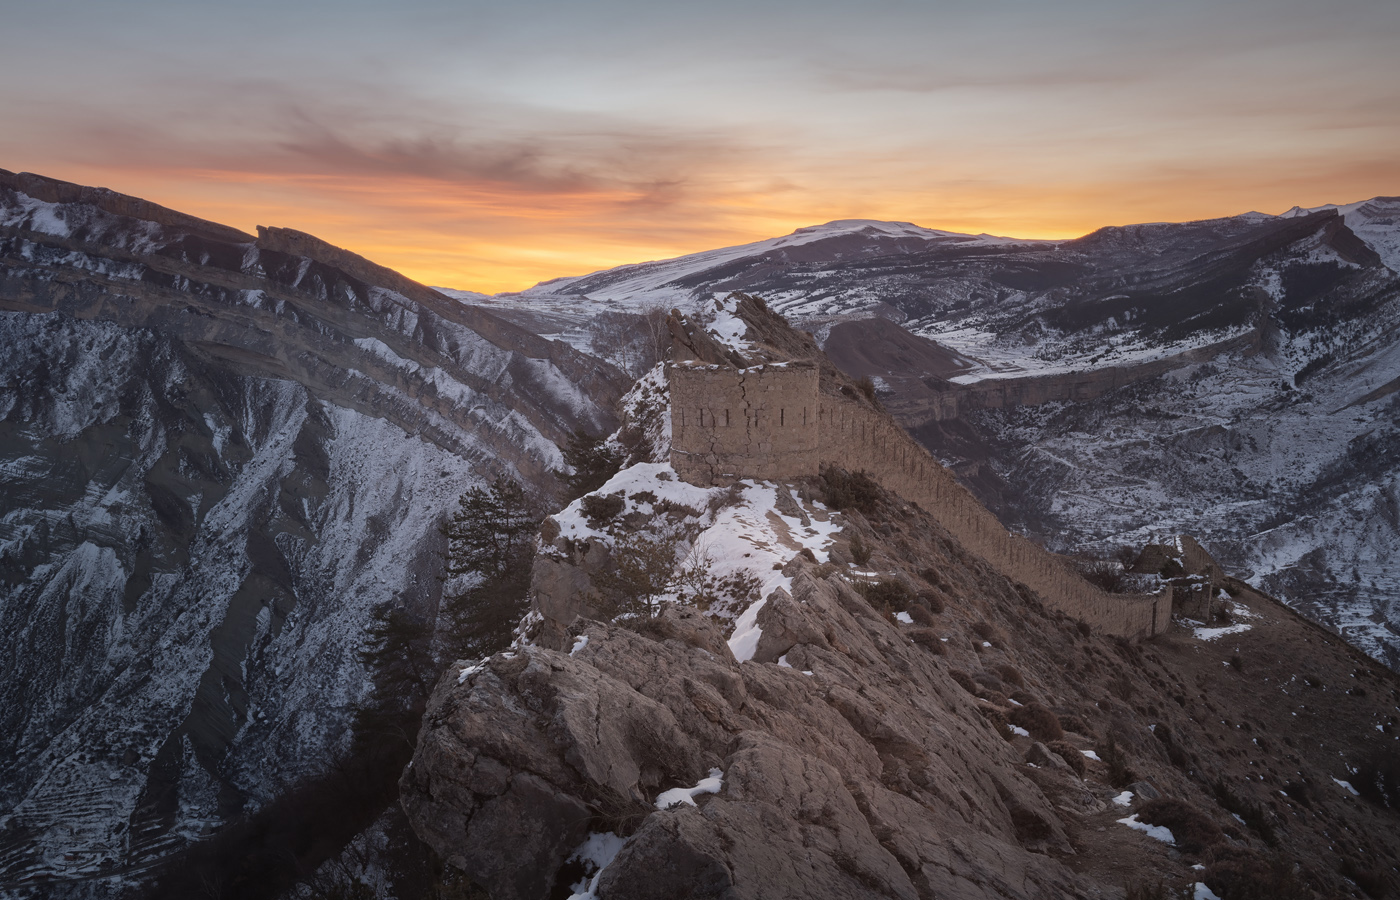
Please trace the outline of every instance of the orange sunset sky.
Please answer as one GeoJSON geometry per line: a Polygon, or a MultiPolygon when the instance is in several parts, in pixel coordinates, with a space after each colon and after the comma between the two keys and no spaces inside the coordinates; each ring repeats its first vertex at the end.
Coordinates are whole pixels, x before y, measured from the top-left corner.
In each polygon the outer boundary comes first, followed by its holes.
{"type": "Polygon", "coordinates": [[[0,166],[118,190],[250,231],[259,224],[303,229],[431,284],[489,292],[520,290],[541,280],[769,237],[836,218],[896,219],[936,228],[1029,237],[1073,237],[1107,224],[1189,219],[1349,202],[1400,190],[1400,3],[1345,0],[1328,5],[1261,0],[1224,3],[1048,2],[711,3],[690,6],[620,2],[530,4],[299,2],[222,5],[135,0],[123,4],[54,2],[8,5],[0,38],[0,166]]]}

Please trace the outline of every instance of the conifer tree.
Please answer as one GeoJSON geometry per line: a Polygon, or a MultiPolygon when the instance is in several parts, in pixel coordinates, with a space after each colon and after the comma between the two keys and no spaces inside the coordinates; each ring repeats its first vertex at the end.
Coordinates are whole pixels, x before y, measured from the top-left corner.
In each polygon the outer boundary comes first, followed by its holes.
{"type": "Polygon", "coordinates": [[[478,657],[508,646],[513,627],[525,611],[525,600],[534,553],[534,537],[542,519],[536,506],[518,483],[504,476],[495,480],[488,489],[473,487],[461,497],[458,508],[441,530],[447,540],[445,579],[472,578],[471,585],[459,593],[444,593],[445,631],[443,643],[447,652],[462,657],[478,657]]]}
{"type": "Polygon", "coordinates": [[[620,470],[622,463],[621,454],[606,445],[606,437],[592,435],[582,430],[575,430],[571,435],[569,442],[561,451],[569,471],[556,470],[555,474],[564,482],[564,499],[566,503],[601,487],[620,470]]]}

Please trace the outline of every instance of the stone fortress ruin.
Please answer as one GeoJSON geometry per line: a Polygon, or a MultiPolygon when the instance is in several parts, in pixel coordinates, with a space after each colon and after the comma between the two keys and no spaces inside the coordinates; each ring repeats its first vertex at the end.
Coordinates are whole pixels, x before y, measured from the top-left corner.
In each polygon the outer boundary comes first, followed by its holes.
{"type": "Polygon", "coordinates": [[[671,465],[684,480],[697,485],[725,484],[743,478],[786,480],[817,476],[823,464],[866,473],[882,487],[927,510],[963,545],[1008,577],[1036,591],[1047,605],[1106,633],[1136,639],[1164,632],[1171,622],[1171,588],[1157,594],[1110,594],[1085,581],[1060,557],[1009,531],[886,413],[858,393],[830,364],[821,362],[814,342],[809,348],[756,298],[741,298],[738,310],[761,343],[768,336],[781,346],[762,345],[763,361],[749,360],[713,341],[701,330],[675,315],[672,320],[676,361],[668,367],[672,425],[671,465]],[[790,353],[810,349],[808,359],[792,359],[790,353]]]}

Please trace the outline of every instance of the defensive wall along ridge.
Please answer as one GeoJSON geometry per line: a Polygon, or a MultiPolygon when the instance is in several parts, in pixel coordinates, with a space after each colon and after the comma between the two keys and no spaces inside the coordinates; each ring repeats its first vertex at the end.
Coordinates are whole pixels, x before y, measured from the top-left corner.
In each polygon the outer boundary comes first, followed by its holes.
{"type": "Polygon", "coordinates": [[[1058,557],[1026,539],[1008,532],[942,465],[886,415],[851,399],[820,392],[818,366],[805,362],[777,363],[744,368],[680,361],[669,367],[672,425],[672,464],[681,477],[694,484],[717,484],[734,478],[787,479],[818,475],[822,463],[866,472],[886,489],[916,503],[933,515],[955,538],[1007,576],[1032,588],[1052,607],[1106,632],[1135,639],[1165,631],[1171,620],[1171,594],[1109,594],[1085,581],[1058,557]]]}
{"type": "Polygon", "coordinates": [[[927,391],[892,399],[887,407],[889,411],[912,429],[931,422],[956,419],[979,410],[1029,406],[1058,401],[1073,402],[1091,400],[1130,384],[1151,379],[1187,365],[1205,363],[1227,353],[1242,352],[1248,355],[1258,352],[1263,342],[1262,329],[1254,328],[1243,334],[1204,346],[1139,363],[1117,366],[1104,366],[1086,371],[984,379],[968,384],[924,379],[927,391]]]}

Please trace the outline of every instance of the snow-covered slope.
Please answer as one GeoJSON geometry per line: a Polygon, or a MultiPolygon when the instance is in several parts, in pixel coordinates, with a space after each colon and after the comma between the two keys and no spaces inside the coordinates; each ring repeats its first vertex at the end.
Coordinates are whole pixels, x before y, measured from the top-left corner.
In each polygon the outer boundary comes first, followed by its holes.
{"type": "MultiPolygon", "coordinates": [[[[969,235],[920,227],[909,223],[850,219],[801,228],[785,236],[663,260],[627,265],[586,275],[551,280],[521,292],[495,295],[491,309],[544,334],[587,347],[583,325],[601,310],[635,311],[649,307],[692,309],[703,299],[737,290],[759,293],[780,307],[786,298],[801,303],[846,268],[882,258],[941,251],[977,251],[1045,245],[1041,242],[986,235],[969,235]]],[[[880,300],[874,295],[856,296],[846,291],[839,298],[822,293],[827,300],[818,314],[832,316],[864,310],[880,300]]]]}
{"type": "Polygon", "coordinates": [[[1400,200],[1382,197],[1358,203],[1183,223],[1159,223],[1106,228],[1074,241],[1036,242],[945,235],[895,223],[834,223],[770,241],[544,284],[497,304],[548,305],[560,328],[598,304],[626,305],[654,300],[682,306],[732,289],[751,292],[818,337],[832,357],[854,362],[882,388],[885,401],[1007,521],[1064,547],[1139,540],[1147,530],[1192,532],[1229,564],[1394,664],[1400,624],[1388,562],[1400,556],[1394,485],[1400,466],[1393,451],[1394,356],[1400,200]],[[934,344],[892,342],[882,364],[878,328],[832,325],[871,315],[886,318],[934,344]],[[956,422],[938,420],[958,390],[983,392],[956,422]]]}
{"type": "Polygon", "coordinates": [[[358,652],[372,609],[393,602],[432,616],[440,593],[437,525],[467,488],[506,473],[546,491],[561,458],[556,445],[576,427],[609,431],[624,382],[612,368],[302,234],[273,229],[255,237],[105,191],[0,171],[0,605],[0,887],[47,877],[80,878],[144,865],[329,763],[346,742],[350,709],[368,687],[358,652]]]}
{"type": "Polygon", "coordinates": [[[1287,218],[1333,209],[1341,214],[1348,227],[1370,246],[1391,270],[1400,273],[1400,197],[1378,197],[1368,200],[1344,205],[1330,204],[1310,209],[1295,207],[1281,216],[1287,218]]]}

